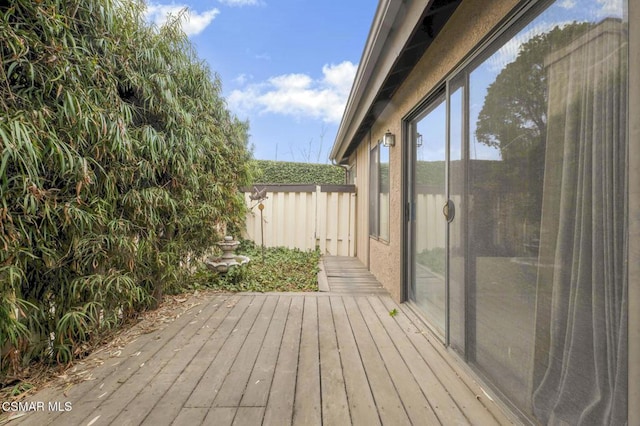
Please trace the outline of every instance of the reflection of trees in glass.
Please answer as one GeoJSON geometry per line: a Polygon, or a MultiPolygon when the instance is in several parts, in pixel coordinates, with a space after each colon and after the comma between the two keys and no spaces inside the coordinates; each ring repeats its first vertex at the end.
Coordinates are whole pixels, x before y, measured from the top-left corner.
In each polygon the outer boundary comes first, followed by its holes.
{"type": "Polygon", "coordinates": [[[591,28],[592,24],[575,22],[561,27],[557,26],[547,32],[535,36],[521,46],[517,58],[505,66],[488,88],[483,106],[477,118],[475,136],[480,143],[499,149],[502,161],[486,164],[482,179],[475,179],[477,192],[487,191],[487,197],[478,197],[478,210],[493,213],[485,218],[491,222],[481,226],[487,230],[500,226],[501,241],[493,241],[500,246],[491,250],[503,251],[502,255],[531,255],[530,249],[536,245],[539,231],[547,131],[547,74],[544,61],[549,54],[564,47],[591,28]]]}
{"type": "Polygon", "coordinates": [[[418,161],[416,164],[415,178],[418,186],[423,185],[432,185],[435,187],[439,188],[438,194],[439,193],[444,191],[445,175],[445,161],[418,161]]]}
{"type": "Polygon", "coordinates": [[[489,146],[500,148],[503,160],[527,154],[529,150],[537,151],[544,142],[546,131],[547,87],[544,60],[548,54],[565,46],[592,26],[588,23],[574,23],[563,27],[556,26],[548,32],[535,36],[521,46],[516,60],[506,65],[493,83],[489,85],[482,109],[477,120],[476,136],[478,141],[489,146]]]}
{"type": "Polygon", "coordinates": [[[380,173],[380,192],[383,193],[389,193],[389,186],[390,182],[389,171],[389,163],[383,163],[381,162],[379,166],[380,168],[379,175],[380,173]]]}
{"type": "Polygon", "coordinates": [[[389,215],[390,199],[389,195],[390,185],[389,152],[389,148],[381,144],[379,146],[379,166],[378,164],[379,188],[378,200],[379,206],[379,215],[378,236],[382,239],[388,241],[389,239],[389,215]]]}

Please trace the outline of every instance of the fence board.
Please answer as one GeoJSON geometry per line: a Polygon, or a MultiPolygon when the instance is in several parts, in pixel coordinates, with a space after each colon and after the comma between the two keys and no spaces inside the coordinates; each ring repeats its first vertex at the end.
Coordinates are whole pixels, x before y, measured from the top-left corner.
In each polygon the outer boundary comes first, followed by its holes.
{"type": "Polygon", "coordinates": [[[311,191],[308,185],[302,186],[288,185],[286,186],[265,186],[267,198],[262,202],[264,209],[261,216],[257,201],[250,200],[250,192],[245,192],[245,201],[250,210],[246,218],[246,230],[243,237],[251,240],[260,245],[264,235],[264,246],[269,247],[282,246],[304,250],[313,250],[317,245],[323,254],[343,256],[356,256],[355,233],[355,221],[356,195],[353,185],[335,186],[315,186],[315,190],[311,191]]]}

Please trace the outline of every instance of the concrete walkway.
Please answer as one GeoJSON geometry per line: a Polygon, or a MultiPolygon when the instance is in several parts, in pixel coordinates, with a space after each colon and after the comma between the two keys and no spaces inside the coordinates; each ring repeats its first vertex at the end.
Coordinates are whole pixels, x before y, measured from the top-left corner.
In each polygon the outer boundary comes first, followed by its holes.
{"type": "Polygon", "coordinates": [[[207,294],[192,308],[164,329],[141,336],[126,346],[118,356],[108,358],[92,372],[93,380],[85,381],[66,390],[48,388],[31,397],[34,411],[7,423],[11,425],[261,425],[338,425],[363,424],[408,425],[509,424],[510,420],[502,412],[407,307],[395,303],[370,277],[364,267],[345,268],[342,275],[334,265],[346,265],[354,259],[330,259],[324,268],[329,291],[315,293],[207,294]]]}

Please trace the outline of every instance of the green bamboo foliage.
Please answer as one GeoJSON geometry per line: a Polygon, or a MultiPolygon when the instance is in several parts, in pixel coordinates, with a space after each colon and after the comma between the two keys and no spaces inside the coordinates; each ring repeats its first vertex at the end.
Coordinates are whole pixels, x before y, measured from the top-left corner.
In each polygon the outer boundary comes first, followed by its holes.
{"type": "Polygon", "coordinates": [[[1,373],[6,374],[33,360],[69,362],[84,351],[85,344],[105,329],[111,329],[136,312],[156,304],[165,289],[178,287],[186,271],[179,266],[205,252],[219,237],[215,231],[220,223],[237,228],[244,218],[244,204],[236,188],[250,182],[247,125],[230,114],[221,95],[220,81],[198,57],[179,25],[179,16],[160,29],[145,24],[140,3],[127,0],[20,0],[0,8],[0,299],[0,348],[2,352],[1,373]]]}

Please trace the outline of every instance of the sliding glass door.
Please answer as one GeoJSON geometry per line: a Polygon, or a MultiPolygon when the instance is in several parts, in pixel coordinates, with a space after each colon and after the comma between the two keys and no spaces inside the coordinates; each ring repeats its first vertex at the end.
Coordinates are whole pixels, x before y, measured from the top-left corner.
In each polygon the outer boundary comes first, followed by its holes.
{"type": "Polygon", "coordinates": [[[488,383],[526,417],[542,424],[623,425],[627,410],[627,269],[628,199],[627,73],[628,40],[625,2],[574,1],[537,2],[500,37],[451,77],[441,91],[430,97],[407,122],[407,275],[408,297],[445,342],[459,352],[488,383]]]}

